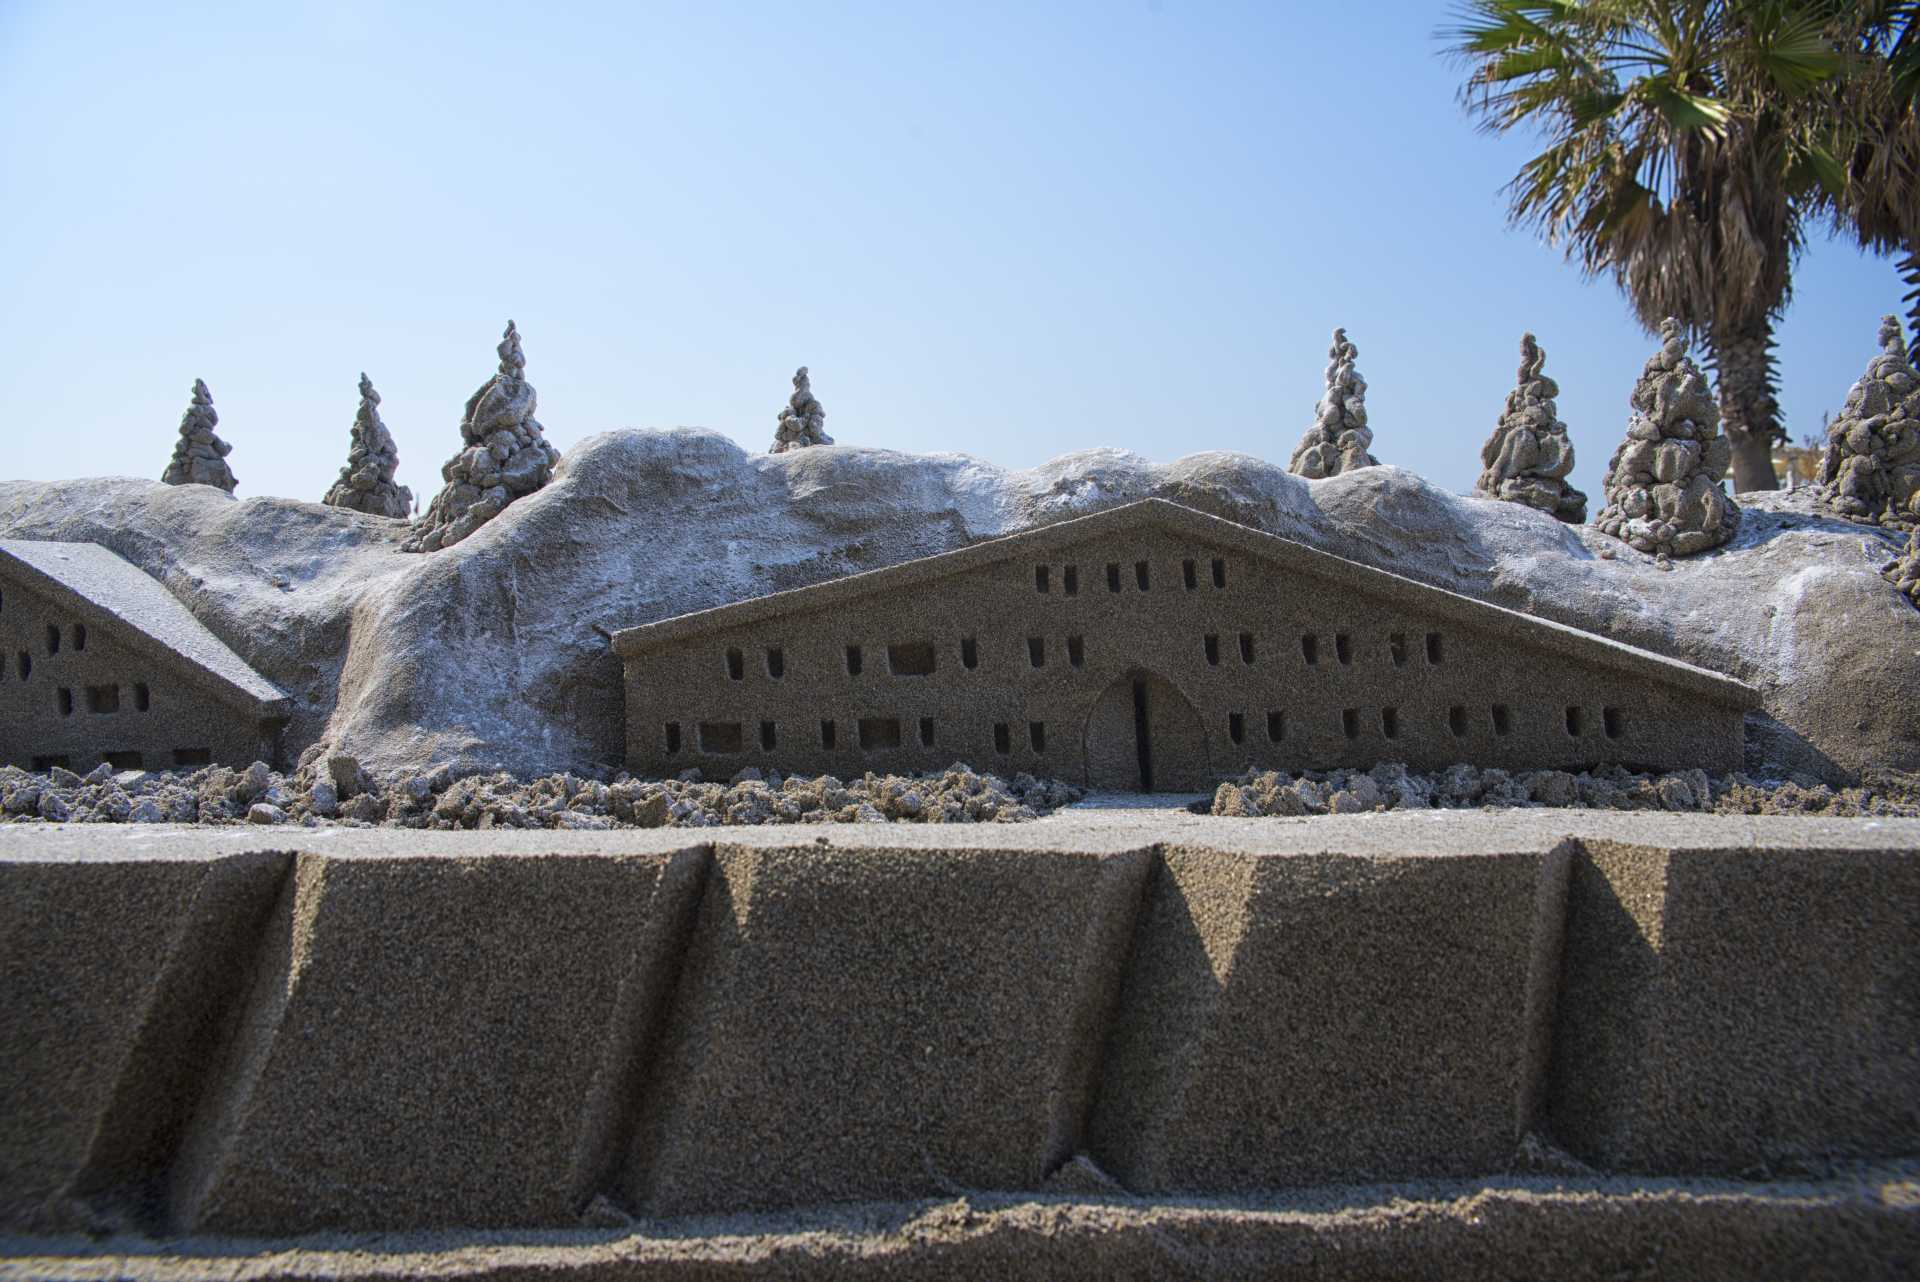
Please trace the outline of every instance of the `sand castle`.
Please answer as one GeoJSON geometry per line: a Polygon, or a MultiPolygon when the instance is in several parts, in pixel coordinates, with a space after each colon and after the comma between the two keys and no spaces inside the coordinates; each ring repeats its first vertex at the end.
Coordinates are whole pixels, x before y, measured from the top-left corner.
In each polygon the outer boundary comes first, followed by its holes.
{"type": "Polygon", "coordinates": [[[819,401],[812,394],[808,368],[802,365],[793,376],[793,391],[787,404],[778,414],[775,437],[770,449],[771,453],[780,453],[806,447],[833,444],[833,439],[824,431],[825,413],[819,401]]]}
{"type": "Polygon", "coordinates": [[[208,388],[202,380],[196,379],[193,386],[191,404],[182,416],[174,452],[161,480],[170,485],[205,484],[233,493],[237,485],[237,478],[225,460],[232,447],[214,432],[218,421],[208,388]]]}
{"type": "Polygon", "coordinates": [[[1289,472],[1310,479],[1320,479],[1378,463],[1368,450],[1374,436],[1368,427],[1365,400],[1366,383],[1356,369],[1357,347],[1347,339],[1345,329],[1335,328],[1325,376],[1326,390],[1316,409],[1316,423],[1304,434],[1289,463],[1289,472]]]}
{"type": "Polygon", "coordinates": [[[1474,489],[1484,496],[1522,503],[1574,524],[1586,520],[1586,496],[1566,481],[1576,462],[1566,424],[1558,419],[1555,399],[1560,392],[1555,381],[1541,372],[1546,355],[1531,332],[1522,336],[1518,386],[1508,394],[1502,417],[1481,453],[1483,469],[1474,489]]]}
{"type": "Polygon", "coordinates": [[[1904,346],[1898,317],[1887,315],[1881,321],[1878,338],[1882,348],[1850,390],[1842,412],[1828,427],[1828,440],[1817,474],[1820,506],[1849,519],[1903,529],[1920,521],[1920,380],[1904,346]]]}
{"type": "Polygon", "coordinates": [[[391,518],[406,518],[411,514],[413,499],[409,488],[397,484],[398,453],[394,440],[377,413],[380,397],[363,371],[359,380],[360,403],[352,426],[349,458],[336,481],[321,501],[326,504],[391,518]]]}
{"type": "Polygon", "coordinates": [[[560,455],[546,440],[535,414],[537,399],[533,386],[524,379],[525,359],[514,323],[510,320],[498,349],[499,371],[468,400],[460,428],[465,447],[442,467],[444,485],[401,550],[429,553],[461,541],[517,500],[545,486],[560,455]]]}
{"type": "Polygon", "coordinates": [[[1624,441],[1611,458],[1604,488],[1606,504],[1595,521],[1598,528],[1642,552],[1673,556],[1689,556],[1727,543],[1739,527],[1740,509],[1720,488],[1731,461],[1731,444],[1719,431],[1719,412],[1704,375],[1687,355],[1683,326],[1673,317],[1661,325],[1662,348],[1647,363],[1630,396],[1632,412],[1624,441]]]}

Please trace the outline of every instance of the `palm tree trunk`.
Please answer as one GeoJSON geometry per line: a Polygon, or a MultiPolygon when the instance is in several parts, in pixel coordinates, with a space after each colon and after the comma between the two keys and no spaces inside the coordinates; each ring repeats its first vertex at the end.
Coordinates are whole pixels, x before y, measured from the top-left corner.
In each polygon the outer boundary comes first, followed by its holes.
{"type": "Polygon", "coordinates": [[[1775,394],[1770,317],[1738,325],[1715,325],[1707,336],[1710,362],[1715,369],[1722,423],[1732,446],[1732,468],[1735,493],[1774,490],[1779,487],[1771,456],[1775,441],[1785,439],[1775,394]]]}
{"type": "Polygon", "coordinates": [[[1902,301],[1908,304],[1909,360],[1920,364],[1920,245],[1910,242],[1899,267],[1903,281],[1911,288],[1902,301]]]}

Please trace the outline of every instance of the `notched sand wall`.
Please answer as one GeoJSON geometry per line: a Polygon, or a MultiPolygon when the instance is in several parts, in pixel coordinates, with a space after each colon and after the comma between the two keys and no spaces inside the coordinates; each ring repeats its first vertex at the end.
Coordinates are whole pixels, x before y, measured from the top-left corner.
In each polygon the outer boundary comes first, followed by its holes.
{"type": "Polygon", "coordinates": [[[1607,1174],[1789,1176],[1852,1159],[1920,1156],[1920,855],[1905,827],[1878,849],[1686,849],[1570,837],[1453,854],[1256,854],[1184,839],[1052,849],[945,849],[911,833],[866,850],[766,838],[671,848],[669,834],[567,855],[410,853],[411,834],[379,835],[385,853],[217,852],[214,840],[180,833],[165,856],[0,858],[0,1229],[274,1237],[313,1231],[579,1226],[588,1206],[653,1217],[1052,1188],[1084,1156],[1132,1194],[1174,1197],[1511,1172],[1544,1141],[1607,1174]]]}

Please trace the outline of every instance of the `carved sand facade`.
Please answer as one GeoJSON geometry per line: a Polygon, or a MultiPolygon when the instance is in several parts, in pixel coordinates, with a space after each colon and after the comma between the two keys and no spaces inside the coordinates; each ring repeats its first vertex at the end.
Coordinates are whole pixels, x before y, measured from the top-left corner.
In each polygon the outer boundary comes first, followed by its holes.
{"type": "Polygon", "coordinates": [[[1842,413],[1828,426],[1828,440],[1816,479],[1820,487],[1820,506],[1849,519],[1905,529],[1920,521],[1920,378],[1908,358],[1897,317],[1883,316],[1878,336],[1882,348],[1849,392],[1842,413]]]}
{"type": "Polygon", "coordinates": [[[1374,464],[1379,461],[1368,452],[1373,436],[1367,424],[1365,400],[1366,382],[1356,369],[1357,348],[1347,337],[1344,328],[1335,328],[1325,376],[1326,390],[1316,409],[1316,422],[1305,433],[1293,454],[1288,471],[1309,479],[1320,479],[1374,464]]]}
{"type": "Polygon", "coordinates": [[[1201,790],[1253,763],[1274,768],[1365,767],[1386,759],[1431,769],[1462,761],[1511,768],[1604,764],[1738,768],[1750,688],[1707,671],[1423,585],[1161,501],[1149,500],[919,561],[615,633],[614,647],[626,664],[627,766],[640,774],[672,774],[691,766],[724,779],[748,764],[836,774],[941,768],[957,760],[999,773],[1023,771],[1112,790],[1201,790]]]}
{"type": "Polygon", "coordinates": [[[1587,496],[1566,482],[1576,460],[1566,424],[1557,418],[1558,384],[1542,372],[1545,354],[1532,333],[1523,334],[1517,386],[1508,395],[1500,421],[1482,451],[1483,470],[1476,484],[1477,494],[1528,505],[1572,524],[1585,522],[1587,496]]]}
{"type": "Polygon", "coordinates": [[[237,485],[237,478],[225,460],[232,447],[214,432],[218,421],[205,381],[196,379],[193,386],[191,403],[182,416],[174,452],[161,480],[169,485],[206,484],[232,493],[237,485]]]}
{"type": "Polygon", "coordinates": [[[1625,440],[1612,457],[1604,485],[1606,505],[1594,522],[1600,529],[1642,552],[1671,556],[1692,555],[1727,543],[1739,527],[1740,509],[1720,488],[1731,461],[1731,444],[1719,429],[1719,413],[1704,375],[1687,355],[1681,322],[1671,317],[1661,325],[1662,349],[1647,363],[1630,396],[1631,414],[1625,440]]]}
{"type": "Polygon", "coordinates": [[[412,552],[431,552],[461,541],[516,500],[545,486],[560,455],[547,441],[535,416],[536,391],[524,378],[525,359],[517,330],[510,319],[498,349],[499,371],[468,400],[461,425],[464,448],[442,467],[445,484],[401,550],[412,552]]]}
{"type": "Polygon", "coordinates": [[[380,398],[364,372],[360,373],[360,402],[351,431],[350,458],[323,500],[325,504],[385,517],[404,519],[410,515],[413,501],[410,489],[397,484],[398,448],[378,413],[380,398]]]}

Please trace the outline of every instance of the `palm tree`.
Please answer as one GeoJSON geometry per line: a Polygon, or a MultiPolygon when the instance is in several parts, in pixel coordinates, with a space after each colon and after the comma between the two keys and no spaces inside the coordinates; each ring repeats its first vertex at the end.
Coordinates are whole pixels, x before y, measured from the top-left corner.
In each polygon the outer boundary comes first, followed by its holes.
{"type": "Polygon", "coordinates": [[[1846,66],[1824,27],[1837,5],[1783,0],[1466,0],[1456,28],[1441,34],[1471,70],[1461,98],[1486,131],[1502,134],[1525,125],[1545,135],[1547,148],[1526,163],[1508,188],[1510,218],[1535,227],[1589,275],[1613,274],[1649,333],[1667,316],[1677,316],[1703,346],[1717,377],[1722,418],[1732,445],[1735,488],[1742,491],[1777,488],[1771,447],[1785,437],[1775,394],[1772,327],[1788,301],[1813,180],[1837,184],[1837,165],[1788,116],[1788,108],[1846,66]]]}
{"type": "Polygon", "coordinates": [[[1839,232],[1852,234],[1864,249],[1901,255],[1899,270],[1910,291],[1907,295],[1910,354],[1920,361],[1920,0],[1872,0],[1853,11],[1854,23],[1842,32],[1860,56],[1856,72],[1812,101],[1807,129],[1830,133],[1844,168],[1844,183],[1838,195],[1816,194],[1839,232]]]}

